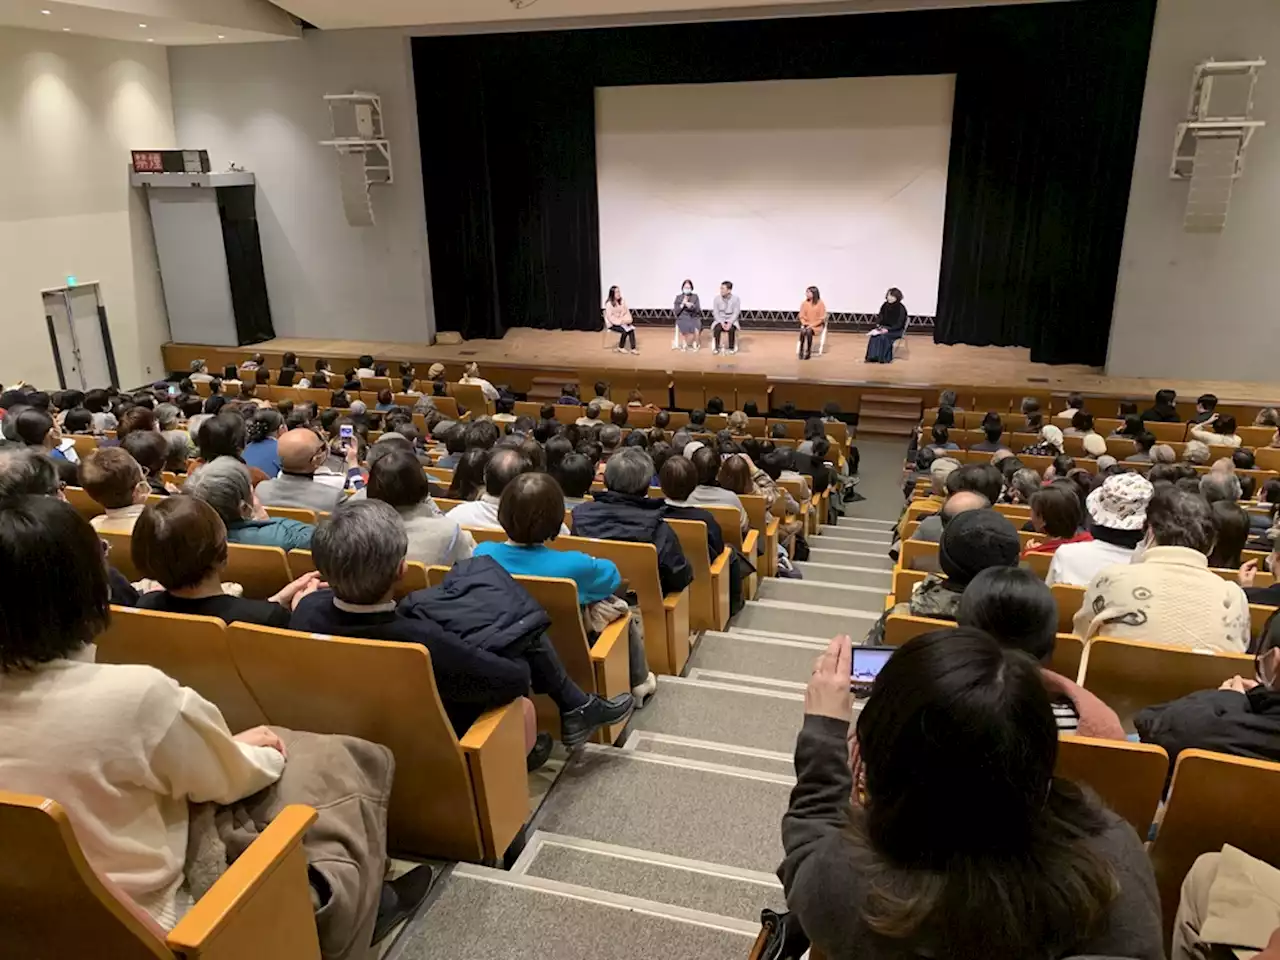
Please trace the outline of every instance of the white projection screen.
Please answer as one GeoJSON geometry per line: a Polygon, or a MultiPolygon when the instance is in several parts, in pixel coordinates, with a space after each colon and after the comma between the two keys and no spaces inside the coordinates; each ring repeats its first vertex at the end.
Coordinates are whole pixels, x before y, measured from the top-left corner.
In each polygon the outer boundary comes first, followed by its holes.
{"type": "Polygon", "coordinates": [[[633,308],[669,308],[684,278],[693,278],[706,309],[721,280],[732,280],[746,310],[797,310],[808,285],[818,285],[830,311],[874,313],[889,286],[900,287],[912,315],[936,314],[955,77],[946,75],[597,88],[596,94],[597,154],[602,291],[617,283],[633,308]]]}

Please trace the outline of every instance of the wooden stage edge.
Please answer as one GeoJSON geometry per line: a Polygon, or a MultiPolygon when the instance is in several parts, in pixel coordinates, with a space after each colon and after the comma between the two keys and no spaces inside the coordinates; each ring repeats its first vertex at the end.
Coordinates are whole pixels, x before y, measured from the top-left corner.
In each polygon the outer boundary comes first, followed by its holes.
{"type": "Polygon", "coordinates": [[[795,357],[796,335],[787,332],[749,331],[739,340],[740,352],[734,356],[713,356],[708,332],[703,349],[695,354],[671,350],[669,329],[643,326],[637,330],[641,354],[615,354],[597,332],[512,329],[502,340],[473,340],[455,346],[351,339],[279,338],[243,348],[169,342],[164,347],[165,364],[174,371],[186,369],[193,358],[205,358],[212,369],[259,351],[269,356],[294,351],[308,370],[316,357],[330,359],[337,371],[365,352],[387,362],[409,361],[418,366],[418,376],[425,376],[425,363],[436,361],[452,364],[473,360],[481,365],[481,374],[501,383],[500,367],[532,369],[540,376],[576,379],[579,370],[663,373],[690,371],[766,375],[773,380],[848,386],[919,390],[956,385],[1035,392],[1076,390],[1089,394],[1150,398],[1161,388],[1175,389],[1183,401],[1205,392],[1214,393],[1224,402],[1267,403],[1280,400],[1280,385],[1274,383],[1113,377],[1096,367],[1032,363],[1028,348],[939,345],[922,336],[908,337],[908,356],[887,365],[864,364],[865,334],[831,334],[825,354],[804,362],[795,357]]]}

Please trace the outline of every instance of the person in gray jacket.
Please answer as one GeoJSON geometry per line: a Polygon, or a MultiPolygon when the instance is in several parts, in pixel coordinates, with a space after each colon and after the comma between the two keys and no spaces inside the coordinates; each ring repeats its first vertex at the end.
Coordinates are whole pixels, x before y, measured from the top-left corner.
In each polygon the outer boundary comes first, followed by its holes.
{"type": "Polygon", "coordinates": [[[363,484],[357,460],[357,449],[354,441],[345,452],[347,474],[345,478],[338,474],[317,476],[317,470],[328,460],[329,448],[315,431],[305,428],[298,428],[285,433],[278,441],[277,452],[282,468],[279,477],[261,482],[256,489],[258,500],[265,506],[306,509],[322,512],[331,512],[347,499],[346,487],[360,488],[363,484]]]}
{"type": "Polygon", "coordinates": [[[726,280],[721,284],[719,295],[712,300],[714,349],[713,353],[717,355],[722,353],[737,354],[737,337],[740,330],[740,318],[741,308],[740,299],[733,291],[733,282],[726,280]],[[722,336],[727,334],[728,346],[722,350],[721,344],[722,336]]]}
{"type": "Polygon", "coordinates": [[[795,756],[797,782],[781,827],[785,858],[779,870],[787,902],[815,949],[831,960],[875,960],[928,956],[967,960],[1091,955],[1153,960],[1164,957],[1160,901],[1152,867],[1134,828],[1080,786],[1054,776],[1059,744],[1057,727],[1038,664],[1023,652],[1003,649],[993,637],[971,627],[926,633],[897,649],[878,671],[853,667],[849,637],[837,637],[818,661],[806,692],[804,721],[795,756]],[[850,677],[873,683],[858,719],[852,770],[848,735],[853,714],[850,677]]]}

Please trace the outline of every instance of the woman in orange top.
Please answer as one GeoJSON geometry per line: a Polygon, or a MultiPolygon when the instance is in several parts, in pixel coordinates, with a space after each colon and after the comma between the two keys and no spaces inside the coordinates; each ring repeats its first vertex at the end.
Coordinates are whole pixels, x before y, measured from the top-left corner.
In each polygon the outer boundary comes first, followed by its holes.
{"type": "Polygon", "coordinates": [[[806,292],[806,297],[799,310],[801,359],[810,359],[814,337],[821,334],[825,327],[827,316],[827,311],[816,286],[809,286],[806,292]]]}

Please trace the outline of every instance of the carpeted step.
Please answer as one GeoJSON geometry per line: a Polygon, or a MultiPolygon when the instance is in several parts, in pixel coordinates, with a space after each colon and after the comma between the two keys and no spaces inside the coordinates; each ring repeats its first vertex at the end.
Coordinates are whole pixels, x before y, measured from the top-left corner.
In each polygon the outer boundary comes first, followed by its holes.
{"type": "Polygon", "coordinates": [[[857,551],[842,549],[842,545],[830,537],[811,541],[809,561],[826,564],[888,570],[892,570],[893,562],[888,556],[887,547],[883,550],[857,551]]]}
{"type": "Polygon", "coordinates": [[[644,910],[620,897],[595,896],[592,891],[531,878],[524,879],[473,865],[460,865],[442,881],[434,901],[405,930],[395,948],[395,960],[526,960],[530,957],[589,957],[593,960],[635,960],[636,955],[659,956],[667,960],[740,960],[749,952],[754,935],[741,920],[683,917],[675,907],[665,910],[660,903],[644,910]]]}
{"type": "Polygon", "coordinates": [[[786,579],[766,579],[761,582],[757,598],[763,601],[779,601],[831,608],[837,608],[874,613],[877,617],[883,611],[887,586],[862,587],[786,579]]]}
{"type": "Polygon", "coordinates": [[[737,686],[733,684],[664,677],[659,677],[657,694],[643,710],[636,713],[632,722],[632,729],[673,735],[702,741],[782,752],[791,752],[803,718],[803,692],[788,690],[771,691],[737,686]]]}
{"type": "Polygon", "coordinates": [[[890,530],[875,530],[867,528],[841,525],[827,525],[821,526],[821,536],[832,541],[847,541],[852,544],[860,544],[864,546],[851,546],[847,549],[885,550],[892,542],[894,533],[890,530]]]}
{"type": "Polygon", "coordinates": [[[794,564],[803,575],[805,582],[832,583],[875,588],[887,593],[892,583],[892,576],[889,569],[856,566],[852,567],[839,564],[816,563],[811,560],[794,564]]]}
{"type": "Polygon", "coordinates": [[[628,740],[628,746],[638,753],[680,758],[706,763],[757,771],[783,777],[794,777],[794,765],[793,754],[711,744],[700,741],[643,732],[638,732],[630,735],[636,739],[634,745],[628,740]]]}
{"type": "MultiPolygon", "coordinates": [[[[657,757],[587,744],[564,770],[536,819],[536,828],[549,832],[763,872],[775,870],[783,857],[779,825],[788,805],[792,779],[755,772],[704,768],[690,761],[657,757]]],[[[803,704],[793,703],[797,725],[803,704]]],[[[564,952],[564,956],[585,956],[577,952],[564,952]]]]}
{"type": "Polygon", "coordinates": [[[538,831],[531,839],[530,846],[513,873],[580,886],[749,922],[758,922],[762,908],[785,910],[785,898],[780,884],[772,874],[749,871],[731,871],[712,864],[678,858],[659,857],[646,851],[551,836],[538,831]]]}
{"type": "Polygon", "coordinates": [[[808,681],[816,658],[821,652],[821,647],[814,644],[771,638],[751,638],[720,632],[706,632],[702,636],[688,663],[690,669],[710,670],[804,683],[808,681]]]}
{"type": "Polygon", "coordinates": [[[825,640],[846,633],[852,636],[863,636],[883,611],[883,597],[879,612],[850,610],[771,600],[748,601],[741,612],[732,619],[731,625],[758,631],[799,634],[825,640]]]}

